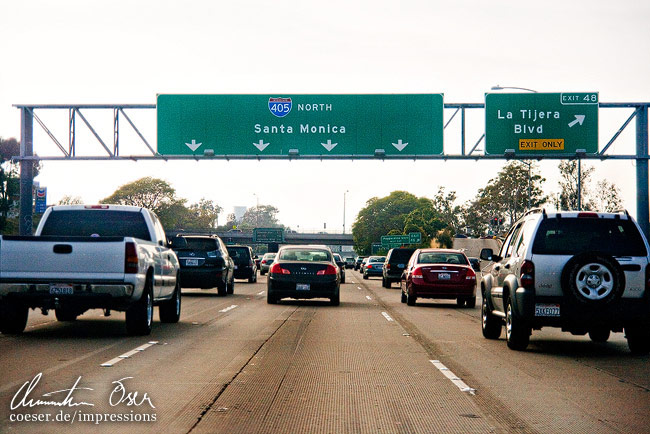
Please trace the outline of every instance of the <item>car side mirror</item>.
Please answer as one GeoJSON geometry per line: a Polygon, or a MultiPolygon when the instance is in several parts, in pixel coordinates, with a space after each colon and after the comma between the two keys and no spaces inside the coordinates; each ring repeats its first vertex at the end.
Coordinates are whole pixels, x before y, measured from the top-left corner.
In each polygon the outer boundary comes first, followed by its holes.
{"type": "Polygon", "coordinates": [[[493,261],[493,258],[494,254],[492,249],[490,248],[483,248],[480,253],[480,258],[484,260],[491,261],[493,261]]]}

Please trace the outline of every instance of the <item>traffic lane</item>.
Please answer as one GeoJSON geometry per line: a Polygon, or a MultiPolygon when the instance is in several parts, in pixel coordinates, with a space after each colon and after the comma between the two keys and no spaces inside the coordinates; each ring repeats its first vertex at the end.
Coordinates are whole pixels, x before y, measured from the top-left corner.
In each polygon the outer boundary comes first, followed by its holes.
{"type": "Polygon", "coordinates": [[[494,416],[509,421],[513,430],[521,420],[530,428],[544,432],[560,432],[580,430],[642,432],[646,430],[650,420],[647,410],[650,406],[650,369],[649,358],[631,356],[622,333],[613,334],[611,340],[604,344],[593,343],[588,337],[570,335],[554,328],[547,328],[533,332],[530,345],[526,351],[520,352],[510,350],[506,347],[504,331],[500,340],[488,340],[482,337],[480,319],[480,303],[473,309],[457,308],[454,302],[440,301],[419,301],[414,308],[401,303],[399,290],[389,290],[381,287],[380,282],[364,281],[368,287],[406,327],[418,335],[422,345],[440,357],[473,387],[478,388],[477,401],[485,411],[495,410],[494,416]]]}
{"type": "Polygon", "coordinates": [[[297,309],[224,390],[206,412],[192,432],[243,432],[495,432],[495,428],[468,396],[469,391],[463,392],[432,364],[429,356],[368,292],[360,288],[354,276],[341,286],[341,306],[330,306],[328,300],[285,300],[266,308],[278,310],[291,306],[297,309]]]}
{"type": "MultiPolygon", "coordinates": [[[[93,391],[75,391],[75,399],[93,402],[92,408],[82,408],[86,413],[127,414],[149,410],[148,414],[157,413],[157,423],[122,424],[106,423],[92,426],[108,431],[123,430],[149,432],[174,423],[181,424],[175,432],[187,432],[232,373],[249,358],[265,339],[278,317],[277,311],[269,318],[255,314],[254,304],[266,304],[261,293],[263,284],[243,284],[236,289],[235,295],[226,297],[200,296],[183,296],[182,320],[177,324],[163,324],[156,322],[151,335],[144,337],[129,337],[124,334],[123,314],[108,318],[91,317],[71,323],[59,323],[40,331],[17,336],[9,352],[2,352],[0,362],[22,358],[22,366],[12,365],[7,371],[20,380],[9,383],[3,377],[0,396],[0,430],[33,432],[35,425],[28,423],[11,423],[10,415],[21,413],[52,413],[52,406],[40,406],[35,409],[19,409],[11,412],[10,404],[22,384],[43,373],[31,396],[38,400],[43,393],[70,388],[80,376],[79,387],[90,387],[93,391]],[[147,393],[157,409],[150,409],[148,405],[125,407],[124,402],[113,407],[108,400],[116,381],[128,377],[128,391],[139,391],[139,401],[147,393]],[[142,351],[132,351],[149,342],[158,342],[142,351]],[[180,404],[185,410],[176,417],[170,415],[177,412],[180,404]],[[110,368],[99,365],[118,359],[110,368]],[[104,341],[110,344],[97,348],[92,346],[104,341]],[[13,349],[25,349],[19,356],[13,349]],[[130,353],[130,357],[122,359],[118,356],[130,353]]],[[[71,425],[55,423],[50,425],[37,425],[40,432],[58,432],[62,429],[86,431],[90,423],[71,425]]]]}

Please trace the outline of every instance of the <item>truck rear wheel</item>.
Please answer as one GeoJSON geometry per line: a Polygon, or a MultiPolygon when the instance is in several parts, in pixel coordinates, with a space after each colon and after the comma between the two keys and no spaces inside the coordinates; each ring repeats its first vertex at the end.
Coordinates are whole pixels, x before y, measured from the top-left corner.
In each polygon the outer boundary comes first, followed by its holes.
{"type": "Polygon", "coordinates": [[[0,301],[0,332],[4,334],[19,334],[23,332],[26,326],[28,315],[28,307],[5,301],[0,301]]]}
{"type": "Polygon", "coordinates": [[[149,335],[151,332],[153,317],[153,310],[152,287],[151,279],[148,279],[139,302],[137,302],[126,311],[126,327],[128,335],[149,335]]]}
{"type": "Polygon", "coordinates": [[[176,323],[179,321],[181,312],[181,290],[178,279],[171,299],[167,301],[161,303],[159,307],[159,313],[160,321],[164,323],[176,323]]]}

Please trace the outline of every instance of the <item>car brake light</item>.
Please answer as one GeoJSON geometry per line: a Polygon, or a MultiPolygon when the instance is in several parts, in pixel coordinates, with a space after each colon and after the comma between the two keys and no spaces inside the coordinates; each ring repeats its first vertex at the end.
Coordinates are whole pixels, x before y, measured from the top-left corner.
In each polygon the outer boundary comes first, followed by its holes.
{"type": "Polygon", "coordinates": [[[534,265],[532,261],[526,260],[522,263],[520,277],[520,285],[523,287],[529,288],[534,286],[534,265]]]}
{"type": "Polygon", "coordinates": [[[415,279],[423,279],[423,275],[422,270],[420,267],[413,269],[412,278],[415,279]]]}
{"type": "Polygon", "coordinates": [[[597,213],[589,212],[581,212],[579,213],[578,214],[578,218],[598,218],[598,214],[597,213]]]}
{"type": "Polygon", "coordinates": [[[261,262],[262,264],[266,264],[267,261],[266,260],[262,260],[261,262]]]}
{"type": "Polygon", "coordinates": [[[86,209],[109,209],[109,206],[107,205],[87,205],[83,207],[86,209]]]}
{"type": "Polygon", "coordinates": [[[386,270],[390,270],[391,266],[389,262],[387,265],[386,263],[386,267],[385,265],[386,270]]]}
{"type": "Polygon", "coordinates": [[[476,280],[476,276],[475,272],[471,269],[468,269],[467,272],[466,276],[466,280],[476,280]]]}
{"type": "Polygon", "coordinates": [[[292,273],[288,270],[281,267],[281,265],[276,263],[271,267],[269,272],[275,274],[290,274],[292,273]]]}
{"type": "Polygon", "coordinates": [[[127,242],[125,245],[125,261],[124,274],[137,274],[139,267],[139,262],[137,253],[135,243],[131,242],[127,242]]]}
{"type": "Polygon", "coordinates": [[[366,268],[371,269],[373,268],[372,265],[366,265],[366,268]]]}
{"type": "Polygon", "coordinates": [[[321,270],[316,273],[318,275],[333,275],[337,274],[337,269],[331,265],[327,265],[327,266],[325,269],[321,270]]]}

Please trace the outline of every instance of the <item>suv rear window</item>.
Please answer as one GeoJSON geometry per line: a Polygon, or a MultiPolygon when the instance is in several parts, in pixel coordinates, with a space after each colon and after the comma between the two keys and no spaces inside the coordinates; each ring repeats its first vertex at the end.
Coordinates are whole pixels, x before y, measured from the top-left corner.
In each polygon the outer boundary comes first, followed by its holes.
{"type": "Polygon", "coordinates": [[[212,251],[217,250],[217,245],[216,240],[212,239],[200,238],[194,238],[186,237],[187,245],[188,249],[208,251],[212,251]]]}
{"type": "Polygon", "coordinates": [[[389,253],[388,262],[397,262],[404,263],[408,262],[413,253],[414,253],[415,249],[394,249],[389,253]]]}
{"type": "Polygon", "coordinates": [[[229,253],[229,254],[233,260],[244,260],[248,261],[251,257],[249,249],[246,247],[228,247],[227,249],[229,253]]]}
{"type": "Polygon", "coordinates": [[[642,238],[637,228],[632,221],[628,220],[595,218],[548,218],[541,222],[534,241],[532,254],[563,255],[574,255],[588,251],[602,251],[613,256],[647,256],[647,252],[642,238]]]}
{"type": "Polygon", "coordinates": [[[148,241],[152,241],[143,215],[139,212],[103,210],[64,210],[62,211],[52,211],[45,222],[41,232],[42,236],[87,236],[97,235],[104,237],[114,236],[119,237],[132,237],[148,241]]]}

